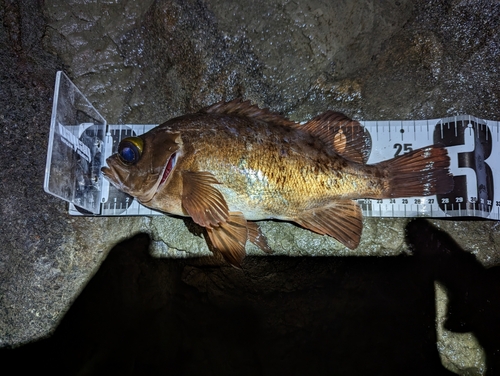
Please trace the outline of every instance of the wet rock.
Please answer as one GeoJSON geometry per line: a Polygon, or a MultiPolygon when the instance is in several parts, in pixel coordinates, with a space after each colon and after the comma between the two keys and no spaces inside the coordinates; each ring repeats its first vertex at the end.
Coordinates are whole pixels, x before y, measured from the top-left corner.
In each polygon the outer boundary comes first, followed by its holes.
{"type": "MultiPolygon", "coordinates": [[[[179,218],[69,218],[62,202],[45,194],[42,189],[51,107],[53,82],[56,70],[63,68],[109,123],[158,123],[217,101],[241,96],[301,121],[329,109],[337,109],[360,119],[421,119],[464,113],[499,120],[499,6],[490,2],[360,2],[336,4],[317,0],[301,6],[288,2],[267,3],[216,1],[124,1],[120,2],[52,1],[41,2],[8,2],[0,11],[2,84],[0,88],[2,135],[2,166],[0,173],[1,218],[0,237],[3,247],[0,257],[0,346],[15,346],[50,334],[81,289],[87,283],[114,244],[141,231],[152,235],[151,250],[156,257],[186,257],[211,255],[201,233],[179,218]]],[[[396,255],[406,251],[403,230],[407,220],[367,219],[361,245],[355,252],[347,250],[334,241],[285,223],[265,222],[262,227],[277,255],[363,255],[396,255]]],[[[487,266],[499,264],[498,224],[483,221],[469,222],[436,221],[487,266]]],[[[249,254],[262,255],[259,250],[249,247],[249,254]]]]}

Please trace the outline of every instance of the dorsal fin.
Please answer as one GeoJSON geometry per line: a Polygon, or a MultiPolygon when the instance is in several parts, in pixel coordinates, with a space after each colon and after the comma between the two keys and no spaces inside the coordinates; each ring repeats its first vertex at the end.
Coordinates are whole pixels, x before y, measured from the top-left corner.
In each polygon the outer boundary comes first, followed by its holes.
{"type": "Polygon", "coordinates": [[[346,158],[359,163],[366,163],[370,154],[371,148],[371,139],[369,134],[359,122],[351,119],[342,113],[332,111],[328,111],[315,117],[305,124],[301,126],[297,126],[297,128],[308,131],[315,136],[320,138],[327,143],[339,154],[346,158]]]}
{"type": "Polygon", "coordinates": [[[262,109],[248,101],[250,100],[243,101],[240,97],[229,102],[219,102],[203,109],[199,112],[217,114],[227,114],[252,118],[279,125],[288,126],[293,126],[298,123],[292,121],[277,113],[273,113],[267,108],[262,109]]]}

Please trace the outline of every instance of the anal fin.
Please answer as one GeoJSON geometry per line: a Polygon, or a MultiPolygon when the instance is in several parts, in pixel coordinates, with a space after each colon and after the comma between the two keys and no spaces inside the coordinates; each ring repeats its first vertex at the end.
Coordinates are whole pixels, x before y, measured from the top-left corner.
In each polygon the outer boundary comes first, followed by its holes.
{"type": "Polygon", "coordinates": [[[347,247],[354,250],[359,244],[362,231],[362,215],[361,210],[358,204],[351,200],[337,200],[327,207],[312,209],[301,213],[300,217],[293,220],[298,224],[310,230],[323,235],[328,235],[339,241],[347,247]]]}
{"type": "Polygon", "coordinates": [[[267,242],[266,238],[262,233],[258,224],[254,222],[247,222],[248,236],[248,240],[257,246],[263,251],[267,253],[272,253],[272,251],[267,242]]]}
{"type": "Polygon", "coordinates": [[[234,266],[239,268],[246,254],[245,249],[245,245],[248,237],[247,222],[242,213],[238,212],[230,212],[226,221],[222,223],[217,227],[207,228],[208,235],[213,246],[222,254],[226,261],[234,266]]]}

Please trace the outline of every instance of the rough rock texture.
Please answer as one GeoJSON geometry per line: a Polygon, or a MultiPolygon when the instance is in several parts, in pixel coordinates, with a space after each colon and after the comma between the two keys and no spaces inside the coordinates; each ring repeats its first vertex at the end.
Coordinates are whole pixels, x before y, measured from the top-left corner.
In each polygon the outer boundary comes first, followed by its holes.
{"type": "Polygon", "coordinates": [[[485,374],[487,368],[484,350],[474,335],[470,332],[463,333],[447,330],[444,326],[447,316],[447,308],[449,305],[449,301],[447,297],[446,289],[437,282],[435,286],[436,292],[436,316],[437,344],[443,364],[450,370],[458,374],[479,375],[485,374]]]}
{"type": "MultiPolygon", "coordinates": [[[[47,0],[43,2],[2,0],[0,11],[0,58],[2,81],[0,92],[2,135],[0,182],[1,211],[0,242],[0,346],[16,346],[51,334],[72,302],[116,243],[137,233],[146,232],[152,236],[151,251],[157,257],[184,257],[210,254],[196,226],[175,218],[72,218],[67,215],[64,203],[43,193],[43,179],[55,70],[63,69],[110,123],[158,123],[217,101],[241,96],[301,121],[329,109],[337,109],[360,119],[419,119],[466,113],[489,119],[500,119],[499,100],[500,9],[497,3],[486,1],[374,1],[332,2],[313,0],[301,5],[293,2],[215,1],[65,1],[47,0]]],[[[330,239],[318,236],[287,223],[265,222],[262,227],[277,255],[311,256],[342,255],[395,255],[407,252],[403,234],[406,220],[367,219],[361,245],[354,253],[330,239]]],[[[452,235],[487,267],[500,264],[500,237],[497,223],[484,221],[432,221],[452,235]]],[[[191,282],[204,276],[203,268],[194,265],[189,273],[191,282]]],[[[258,263],[255,259],[244,266],[250,274],[258,263]]],[[[259,251],[249,246],[249,254],[261,255],[259,251]]]]}
{"type": "Polygon", "coordinates": [[[410,221],[406,228],[407,243],[411,246],[414,262],[421,266],[422,278],[435,281],[437,345],[443,365],[449,370],[465,375],[496,375],[500,369],[500,324],[498,320],[500,309],[500,266],[485,268],[474,255],[464,249],[446,232],[430,224],[428,220],[417,219],[410,221]]]}
{"type": "Polygon", "coordinates": [[[418,265],[413,257],[292,257],[248,257],[243,272],[229,266],[215,266],[198,259],[183,260],[157,259],[148,255],[148,237],[142,234],[118,245],[112,250],[95,275],[79,296],[50,338],[12,350],[0,350],[0,359],[4,367],[15,368],[19,374],[48,373],[67,375],[87,374],[160,375],[167,373],[185,375],[273,375],[277,374],[354,375],[449,375],[440,363],[436,345],[433,282],[428,278],[425,265],[418,265]]]}

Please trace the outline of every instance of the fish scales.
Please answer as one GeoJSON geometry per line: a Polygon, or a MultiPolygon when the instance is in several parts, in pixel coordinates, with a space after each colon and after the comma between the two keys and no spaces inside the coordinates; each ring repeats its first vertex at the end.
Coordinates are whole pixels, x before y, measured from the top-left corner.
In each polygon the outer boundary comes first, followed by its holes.
{"type": "Polygon", "coordinates": [[[197,113],[185,115],[171,120],[138,137],[130,137],[121,141],[118,152],[106,160],[109,167],[102,168],[104,174],[116,187],[138,199],[143,205],[172,214],[191,217],[198,224],[206,228],[209,241],[213,250],[218,250],[232,265],[239,266],[245,255],[245,245],[248,239],[267,252],[271,251],[255,220],[276,219],[291,221],[319,234],[332,236],[350,248],[356,248],[360,240],[362,228],[361,210],[354,199],[422,196],[446,193],[453,188],[453,180],[449,172],[449,158],[445,148],[433,146],[416,150],[405,155],[374,165],[367,165],[371,142],[361,125],[340,113],[328,111],[301,125],[290,121],[279,115],[253,105],[247,101],[235,100],[216,104],[197,113]]]}
{"type": "MultiPolygon", "coordinates": [[[[248,220],[256,220],[269,218],[284,219],[291,219],[303,210],[325,205],[332,200],[338,198],[349,198],[362,196],[378,198],[387,185],[383,177],[377,169],[372,166],[360,166],[341,157],[319,139],[299,129],[288,128],[256,120],[231,116],[206,114],[202,119],[186,117],[186,128],[182,134],[183,143],[191,145],[192,150],[186,150],[186,154],[191,154],[192,158],[186,159],[185,165],[203,171],[209,171],[216,177],[230,209],[243,212],[248,220]]],[[[182,124],[176,124],[171,129],[182,129],[182,124]]]]}

